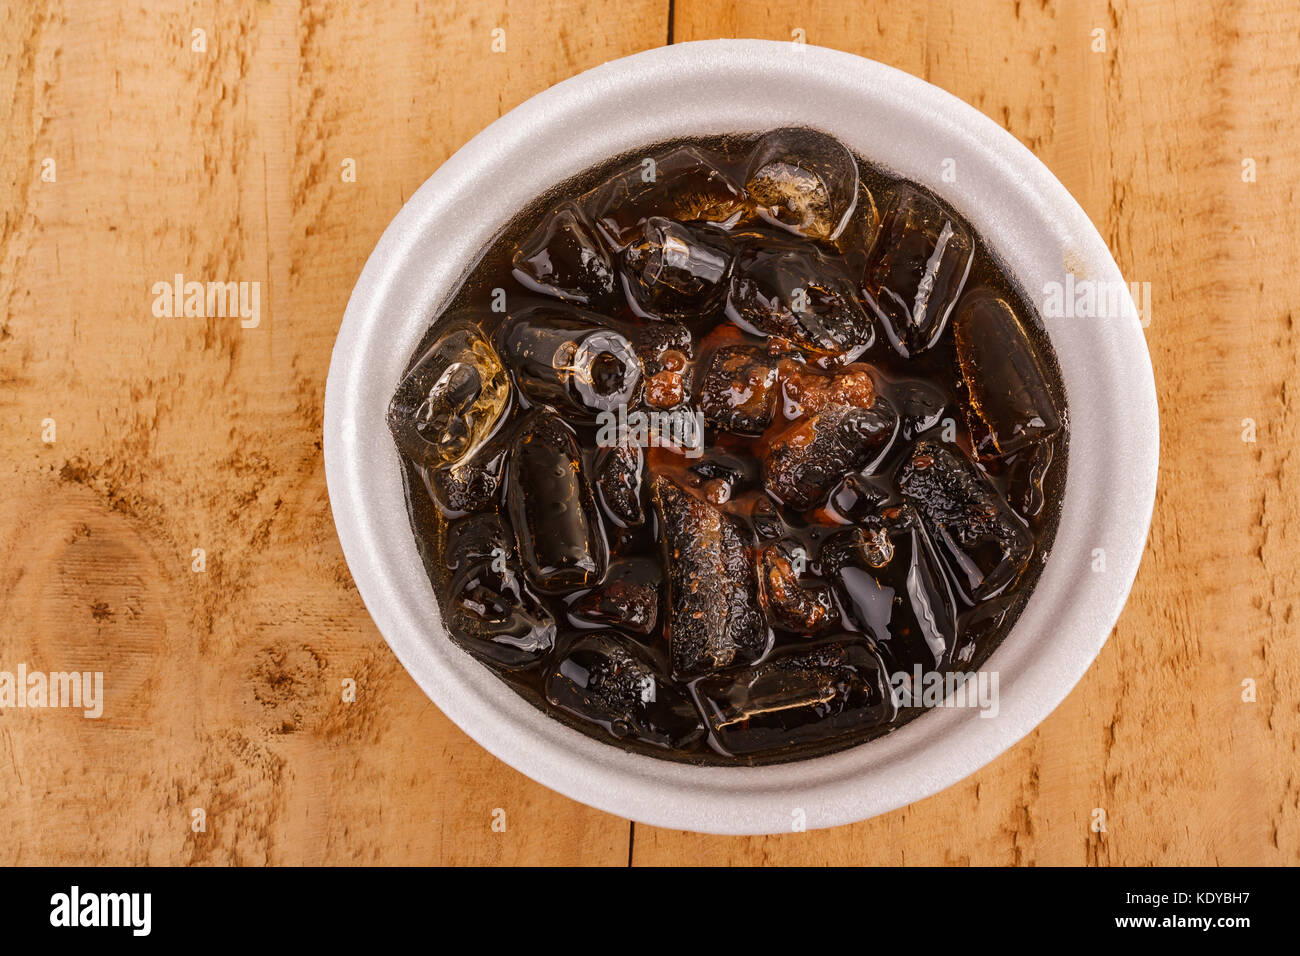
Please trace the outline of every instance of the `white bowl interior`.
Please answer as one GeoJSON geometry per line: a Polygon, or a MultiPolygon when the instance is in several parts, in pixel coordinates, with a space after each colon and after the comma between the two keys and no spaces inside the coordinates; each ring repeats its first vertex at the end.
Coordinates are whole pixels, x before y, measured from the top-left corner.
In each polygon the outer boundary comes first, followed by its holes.
{"type": "Polygon", "coordinates": [[[985,666],[999,673],[1000,711],[985,719],[974,709],[936,709],[878,740],[830,756],[764,768],[693,767],[631,754],[572,730],[538,711],[447,638],[408,523],[397,454],[383,421],[387,403],[416,344],[477,255],[520,208],[551,186],[618,153],[676,137],[808,125],[828,131],[871,160],[940,194],[979,231],[1031,297],[1071,269],[1077,277],[1119,283],[1122,277],[1099,234],[1065,189],[1029,151],[987,117],[939,89],[879,63],[826,49],[766,41],[708,41],[661,48],[600,66],[538,95],[491,125],[447,161],[409,200],[385,232],[355,287],[335,347],[327,387],[324,430],[327,479],[338,532],[362,599],[397,656],[438,707],[490,752],[547,786],[590,805],[652,825],[719,833],[784,832],[801,811],[810,828],[861,820],[930,795],[975,771],[1029,732],[1063,700],[1101,649],[1126,599],[1143,549],[1154,499],[1158,446],[1155,390],[1148,352],[1137,318],[1047,319],[1048,332],[1063,372],[1071,419],[1068,479],[1055,546],[1025,611],[985,666]],[[1093,571],[1095,548],[1105,550],[1105,571],[1093,571]],[[957,181],[942,178],[943,160],[953,160],[957,181]]]}

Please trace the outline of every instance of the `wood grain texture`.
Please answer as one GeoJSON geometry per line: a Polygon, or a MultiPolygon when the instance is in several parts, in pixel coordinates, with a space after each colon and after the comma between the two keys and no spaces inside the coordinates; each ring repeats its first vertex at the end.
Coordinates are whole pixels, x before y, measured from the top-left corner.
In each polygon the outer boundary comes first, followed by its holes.
{"type": "Polygon", "coordinates": [[[74,4],[11,2],[0,11],[0,199],[0,435],[6,487],[0,510],[0,669],[104,670],[107,715],[96,722],[64,710],[0,712],[0,863],[712,863],[1300,863],[1300,661],[1295,642],[1298,513],[1295,319],[1300,302],[1296,212],[1300,12],[1289,2],[818,3],[674,1],[672,39],[802,36],[895,65],[944,87],[994,117],[1046,162],[1091,215],[1129,280],[1152,283],[1153,319],[1148,334],[1161,402],[1161,482],[1149,548],[1129,605],[1103,654],[1068,700],[1030,737],[962,784],[905,809],[853,827],[765,838],[715,838],[639,827],[573,803],[521,777],[471,742],[429,703],[389,652],[358,599],[332,528],[319,447],[324,379],[341,312],[367,254],[404,199],[471,135],[525,98],[580,70],[666,41],[667,1],[172,4],[135,8],[88,0],[74,4]],[[151,286],[180,272],[188,279],[262,282],[261,325],[249,330],[232,318],[155,318],[151,286]],[[207,831],[191,831],[193,808],[206,809],[207,831]],[[1096,807],[1107,811],[1106,833],[1089,829],[1096,807]],[[1241,702],[1244,678],[1257,682],[1257,702],[1241,702]],[[493,54],[491,30],[505,29],[506,51],[493,54]],[[358,682],[357,701],[342,702],[345,678],[358,682]],[[191,50],[193,29],[206,30],[206,52],[191,50]],[[193,548],[206,551],[206,571],[191,571],[193,548]],[[1254,159],[1258,181],[1242,182],[1244,158],[1254,159]],[[1242,442],[1243,419],[1256,422],[1257,441],[1242,442]],[[343,160],[355,160],[356,182],[342,181],[343,160]],[[1096,28],[1106,30],[1106,52],[1092,52],[1096,28]]]}
{"type": "Polygon", "coordinates": [[[444,719],[399,666],[361,606],[333,531],[321,459],[322,401],[330,350],[352,285],[381,232],[405,199],[460,145],[510,107],[573,73],[664,41],[664,3],[243,4],[120,11],[117,4],[4,5],[0,100],[7,115],[0,338],[0,436],[7,465],[0,548],[1,668],[104,670],[107,716],[96,722],[56,710],[0,713],[0,858],[11,863],[627,862],[629,824],[566,800],[506,768],[444,719]],[[237,319],[155,319],[151,286],[178,273],[195,280],[262,282],[261,325],[245,330],[237,319]],[[207,810],[207,832],[191,832],[191,810],[207,810]],[[56,159],[56,182],[40,181],[43,158],[56,159]],[[506,53],[491,52],[493,28],[506,30],[506,53]],[[192,573],[192,548],[206,550],[206,572],[192,573]],[[342,703],[343,679],[357,681],[357,702],[342,703]],[[206,30],[207,52],[191,50],[192,29],[206,30]],[[356,160],[356,183],[342,181],[344,159],[356,160]],[[55,419],[56,442],[42,443],[44,419],[55,419]],[[505,832],[491,829],[496,809],[505,810],[505,832]]]}

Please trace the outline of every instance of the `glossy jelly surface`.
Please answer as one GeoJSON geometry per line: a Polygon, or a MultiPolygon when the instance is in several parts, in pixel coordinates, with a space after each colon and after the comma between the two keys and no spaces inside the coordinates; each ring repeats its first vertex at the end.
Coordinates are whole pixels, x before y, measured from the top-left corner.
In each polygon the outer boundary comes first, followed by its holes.
{"type": "Polygon", "coordinates": [[[612,745],[676,761],[750,765],[799,759],[862,743],[925,713],[919,678],[976,671],[1012,627],[1049,552],[1064,484],[1069,417],[1059,371],[1037,315],[972,228],[926,189],[890,177],[821,132],[795,128],[760,135],[682,140],[621,156],[560,185],[519,213],[482,255],[416,350],[389,409],[389,425],[403,458],[411,523],[450,638],[549,715],[612,745]]]}

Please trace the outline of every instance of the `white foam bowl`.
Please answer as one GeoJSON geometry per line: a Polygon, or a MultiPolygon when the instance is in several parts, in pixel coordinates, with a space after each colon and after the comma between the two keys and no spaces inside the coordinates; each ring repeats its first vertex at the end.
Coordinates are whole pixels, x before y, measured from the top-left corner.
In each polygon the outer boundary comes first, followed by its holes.
{"type": "Polygon", "coordinates": [[[1046,319],[1063,374],[1071,420],[1067,483],[1055,545],[1022,616],[985,666],[999,672],[999,716],[983,718],[976,709],[936,709],[879,739],[832,755],[763,768],[688,766],[633,754],[579,733],[535,709],[447,637],[408,522],[397,453],[384,421],[386,407],[412,351],[471,263],[508,219],[547,188],[616,154],[681,136],[811,125],[831,133],[871,161],[936,191],[975,227],[1035,303],[1048,283],[1064,283],[1066,271],[1095,282],[1123,282],[1102,238],[1060,182],[1025,147],[983,114],[932,85],[873,61],[831,50],[778,42],[717,40],[664,47],[599,66],[537,95],[489,126],[442,165],[400,210],[374,249],[353,291],[335,346],[327,386],[324,423],[325,472],[338,533],[360,595],[396,656],[437,706],[477,742],[520,772],[578,801],[646,824],[718,834],[786,833],[801,818],[812,829],[863,820],[933,794],[981,768],[1028,733],[1065,698],[1100,651],[1126,600],[1143,550],[1153,506],[1158,458],[1158,416],[1150,359],[1137,317],[1046,319]]]}

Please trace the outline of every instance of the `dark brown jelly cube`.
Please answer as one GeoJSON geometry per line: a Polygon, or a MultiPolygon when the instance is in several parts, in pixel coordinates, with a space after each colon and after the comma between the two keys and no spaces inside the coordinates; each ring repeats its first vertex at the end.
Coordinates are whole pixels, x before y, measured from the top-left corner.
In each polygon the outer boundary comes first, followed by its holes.
{"type": "Polygon", "coordinates": [[[647,559],[633,558],[614,562],[610,565],[603,583],[598,587],[576,598],[570,607],[569,613],[579,621],[616,627],[640,635],[650,635],[659,623],[660,595],[663,583],[663,576],[657,562],[647,559]]]}
{"type": "Polygon", "coordinates": [[[533,403],[550,405],[581,421],[594,421],[599,414],[635,402],[642,385],[642,362],[628,337],[602,317],[574,307],[558,305],[529,308],[510,314],[496,334],[498,352],[520,390],[533,403]]]}
{"type": "Polygon", "coordinates": [[[930,197],[912,189],[900,189],[882,219],[879,232],[870,254],[863,289],[867,301],[884,327],[887,338],[903,358],[918,355],[932,347],[941,335],[961,293],[973,262],[973,240],[967,228],[951,213],[930,197]]]}
{"type": "Polygon", "coordinates": [[[500,505],[502,483],[505,475],[505,467],[510,454],[513,429],[507,425],[501,428],[465,461],[452,465],[422,470],[426,486],[444,517],[452,519],[471,513],[497,510],[500,505]]]}
{"type": "Polygon", "coordinates": [[[521,425],[509,469],[507,496],[509,515],[517,540],[519,554],[531,580],[543,591],[563,591],[589,586],[598,581],[605,570],[608,550],[592,493],[582,469],[581,455],[574,431],[549,410],[536,411],[521,425]]]}
{"type": "Polygon", "coordinates": [[[883,662],[869,644],[860,640],[840,639],[805,648],[797,647],[778,652],[760,665],[740,671],[701,678],[696,688],[715,741],[728,754],[747,754],[825,742],[843,736],[856,735],[891,722],[897,710],[883,662]]]}
{"type": "Polygon", "coordinates": [[[884,509],[888,519],[877,513],[861,519],[860,526],[835,533],[823,546],[819,562],[824,574],[834,583],[847,626],[870,637],[892,670],[909,672],[918,664],[926,672],[938,670],[951,663],[957,635],[956,604],[941,565],[916,513],[907,505],[884,509]]]}
{"type": "Polygon", "coordinates": [[[747,214],[750,206],[740,187],[701,150],[687,145],[656,157],[646,157],[585,195],[581,201],[610,245],[618,250],[624,249],[642,234],[645,222],[653,216],[685,222],[697,221],[733,224],[747,214]]]}
{"type": "Polygon", "coordinates": [[[965,415],[981,459],[1010,455],[1059,431],[1061,420],[1042,370],[1023,324],[1006,301],[988,290],[978,290],[963,297],[954,328],[955,346],[965,390],[965,415]]]}
{"type": "Polygon", "coordinates": [[[802,548],[787,540],[762,546],[757,555],[757,572],[760,602],[770,623],[784,630],[804,635],[811,635],[836,626],[839,622],[839,615],[828,585],[815,579],[806,569],[810,558],[802,548]]]}
{"type": "Polygon", "coordinates": [[[639,312],[657,318],[698,320],[712,314],[719,308],[726,291],[734,254],[733,244],[724,232],[712,226],[692,226],[659,217],[652,217],[644,222],[642,235],[623,252],[623,269],[630,295],[639,312]]]}
{"type": "Polygon", "coordinates": [[[1018,579],[1034,549],[1034,539],[1024,521],[1015,514],[976,465],[963,456],[932,440],[919,441],[898,472],[899,488],[916,509],[929,536],[949,572],[950,578],[964,599],[971,604],[998,595],[1018,579]]]}
{"type": "Polygon", "coordinates": [[[745,187],[755,203],[757,212],[764,220],[803,237],[828,241],[836,239],[847,223],[857,202],[859,182],[857,163],[851,152],[837,139],[810,128],[784,128],[768,133],[758,142],[749,161],[745,187]]]}
{"type": "Polygon", "coordinates": [[[654,746],[679,749],[689,748],[705,735],[701,717],[689,698],[664,681],[645,652],[612,632],[596,632],[577,635],[560,646],[555,665],[547,677],[544,691],[550,704],[600,726],[616,739],[634,739],[654,746]]]}
{"type": "Polygon", "coordinates": [[[609,447],[601,450],[596,460],[596,479],[598,495],[606,513],[617,527],[624,528],[638,527],[644,523],[645,513],[642,501],[642,475],[644,454],[639,446],[627,444],[609,447]]]}
{"type": "Polygon", "coordinates": [[[511,670],[526,669],[539,663],[553,645],[556,629],[552,616],[526,586],[512,543],[496,513],[471,515],[449,524],[442,558],[449,577],[449,611],[446,622],[451,639],[477,657],[511,670]]]}
{"type": "Polygon", "coordinates": [[[579,207],[567,201],[551,211],[520,246],[513,259],[515,277],[527,288],[568,301],[597,308],[608,306],[616,293],[617,277],[610,254],[598,238],[594,227],[579,207]]]}
{"type": "Polygon", "coordinates": [[[765,487],[779,502],[801,511],[819,506],[848,472],[871,467],[884,456],[897,431],[897,416],[887,402],[880,398],[869,408],[855,408],[840,404],[830,404],[815,414],[797,421],[771,441],[764,460],[765,487]]]}
{"type": "Polygon", "coordinates": [[[732,433],[746,435],[760,435],[773,420],[778,396],[777,363],[766,350],[751,346],[736,345],[719,348],[711,356],[700,384],[699,403],[706,421],[732,433]]]}
{"type": "Polygon", "coordinates": [[[726,316],[744,331],[761,335],[783,337],[806,351],[850,362],[874,343],[874,326],[855,296],[854,284],[842,262],[810,245],[779,242],[747,242],[742,244],[734,266],[726,306],[726,316]]]}
{"type": "Polygon", "coordinates": [[[473,322],[462,318],[450,324],[446,331],[416,360],[399,385],[388,407],[387,421],[398,447],[416,464],[430,469],[463,462],[493,433],[510,406],[509,379],[495,351],[473,322]]]}
{"type": "Polygon", "coordinates": [[[668,633],[674,678],[687,679],[714,669],[753,661],[767,650],[768,634],[757,606],[754,569],[742,523],[662,475],[652,480],[652,499],[658,514],[668,589],[668,633]]]}

